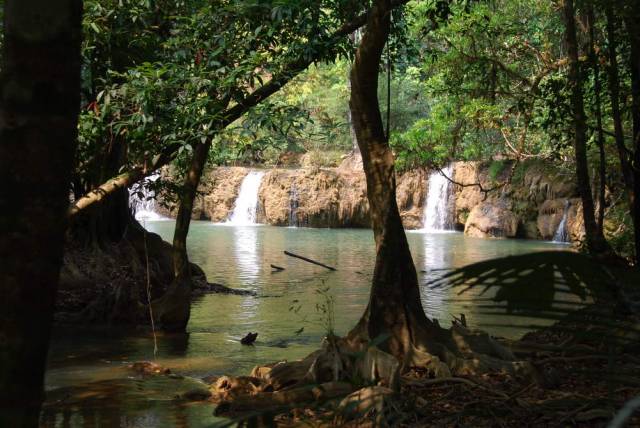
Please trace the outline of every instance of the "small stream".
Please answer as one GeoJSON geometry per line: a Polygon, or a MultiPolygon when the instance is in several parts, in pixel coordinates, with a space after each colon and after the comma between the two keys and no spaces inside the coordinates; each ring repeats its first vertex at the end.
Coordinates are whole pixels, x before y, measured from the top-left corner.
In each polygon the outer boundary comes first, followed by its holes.
{"type": "MultiPolygon", "coordinates": [[[[355,324],[366,306],[375,255],[372,232],[368,230],[340,229],[281,228],[266,226],[229,226],[196,221],[192,223],[188,241],[190,258],[204,269],[210,281],[233,287],[254,290],[259,296],[204,295],[194,302],[187,335],[159,335],[159,352],[155,361],[177,373],[195,377],[226,374],[247,374],[257,364],[303,357],[318,347],[324,334],[323,317],[314,307],[323,300],[316,290],[327,285],[335,299],[335,315],[337,334],[344,334],[355,324]],[[286,256],[284,249],[338,267],[335,273],[286,256]],[[243,346],[238,341],[249,331],[260,333],[255,346],[243,346]],[[283,272],[271,273],[270,263],[287,268],[283,272]],[[301,306],[297,314],[290,308],[301,306]]],[[[124,368],[129,362],[153,359],[153,339],[148,329],[120,329],[85,326],[55,330],[46,377],[47,402],[43,414],[43,427],[205,427],[214,424],[213,405],[206,403],[186,404],[174,400],[175,394],[190,386],[162,376],[141,380],[124,368]]],[[[421,283],[446,270],[489,258],[566,247],[539,241],[472,239],[458,233],[439,233],[409,232],[408,237],[421,283]]],[[[422,295],[425,311],[446,326],[450,324],[451,315],[464,311],[470,325],[527,322],[488,318],[456,302],[456,293],[446,289],[429,290],[424,287],[422,295]]],[[[173,232],[174,221],[146,222],[148,229],[169,240],[173,232]]],[[[491,330],[493,334],[516,337],[523,333],[523,329],[505,327],[491,330]]]]}

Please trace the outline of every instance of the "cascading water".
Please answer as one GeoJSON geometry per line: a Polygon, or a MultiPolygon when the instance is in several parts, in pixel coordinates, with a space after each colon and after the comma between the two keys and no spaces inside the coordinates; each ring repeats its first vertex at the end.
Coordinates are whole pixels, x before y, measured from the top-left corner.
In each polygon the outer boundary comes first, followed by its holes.
{"type": "Polygon", "coordinates": [[[570,240],[567,228],[567,220],[569,208],[569,201],[567,200],[564,207],[563,216],[557,228],[553,238],[553,242],[561,243],[565,243],[570,242],[570,240]]]}
{"type": "Polygon", "coordinates": [[[294,182],[291,187],[290,193],[290,197],[289,226],[292,227],[297,227],[299,224],[297,216],[297,212],[299,205],[298,192],[294,182]]]}
{"type": "Polygon", "coordinates": [[[149,184],[159,179],[160,175],[158,174],[153,174],[145,179],[145,180],[132,186],[129,190],[129,204],[135,215],[136,220],[140,221],[157,220],[162,220],[166,218],[156,212],[156,207],[155,192],[149,188],[149,184]]]}
{"type": "Polygon", "coordinates": [[[431,173],[429,178],[427,196],[424,213],[424,225],[423,230],[428,232],[449,231],[453,229],[453,211],[450,205],[450,198],[452,191],[451,182],[445,177],[452,178],[453,167],[449,165],[442,169],[442,174],[439,170],[431,173]]]}
{"type": "Polygon", "coordinates": [[[252,225],[256,224],[258,200],[258,193],[264,173],[261,171],[251,171],[246,175],[241,184],[239,193],[232,213],[227,222],[232,225],[252,225]]]}

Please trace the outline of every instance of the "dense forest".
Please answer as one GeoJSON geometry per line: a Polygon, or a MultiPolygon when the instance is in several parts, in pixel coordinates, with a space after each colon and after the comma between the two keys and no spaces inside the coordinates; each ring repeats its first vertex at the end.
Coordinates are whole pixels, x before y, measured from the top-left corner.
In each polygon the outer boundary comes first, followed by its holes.
{"type": "Polygon", "coordinates": [[[639,423],[640,274],[640,7],[635,0],[49,0],[0,0],[2,58],[0,77],[0,427],[117,426],[296,426],[300,424],[348,426],[629,426],[639,423]],[[136,205],[151,202],[166,218],[154,224],[136,215],[136,205]],[[73,371],[91,372],[90,366],[110,373],[79,381],[63,378],[73,371]],[[256,224],[326,227],[322,230],[281,230],[256,224]],[[522,327],[519,337],[505,337],[491,328],[522,327]],[[235,212],[249,208],[251,224],[233,222],[235,212]],[[208,345],[199,335],[214,332],[224,338],[208,345]],[[278,315],[288,332],[273,333],[278,315]],[[205,229],[204,219],[229,226],[205,229]],[[304,240],[308,254],[291,253],[304,240]],[[431,209],[436,190],[444,203],[431,209]],[[240,193],[253,192],[245,208],[240,193]],[[357,226],[373,232],[339,231],[357,226]],[[211,362],[192,368],[199,357],[211,362]],[[260,307],[261,322],[251,321],[260,307]]]}

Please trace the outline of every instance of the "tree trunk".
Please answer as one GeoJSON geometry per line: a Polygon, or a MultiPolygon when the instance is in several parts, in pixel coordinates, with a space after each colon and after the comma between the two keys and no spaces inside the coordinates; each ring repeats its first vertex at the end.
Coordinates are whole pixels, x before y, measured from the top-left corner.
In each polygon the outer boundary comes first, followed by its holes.
{"type": "Polygon", "coordinates": [[[369,16],[365,33],[357,50],[351,73],[351,92],[350,107],[367,183],[367,192],[376,247],[376,259],[369,302],[364,314],[357,325],[346,338],[351,348],[367,349],[372,340],[380,348],[396,357],[405,369],[415,366],[429,367],[437,376],[499,369],[514,372],[528,369],[527,365],[513,364],[510,352],[496,344],[484,333],[472,332],[461,326],[443,329],[434,321],[428,319],[422,307],[417,275],[397,206],[394,158],[384,131],[377,95],[380,58],[390,30],[390,0],[376,0],[369,16]]]}
{"type": "Polygon", "coordinates": [[[186,240],[189,229],[193,207],[198,188],[211,145],[210,140],[205,143],[199,144],[195,147],[190,167],[186,175],[184,184],[180,198],[180,203],[176,221],[173,243],[174,249],[174,273],[177,278],[182,274],[188,274],[188,258],[186,246],[186,240]]]}
{"type": "Polygon", "coordinates": [[[82,4],[80,0],[59,0],[47,2],[24,0],[6,0],[5,7],[3,70],[0,85],[0,234],[0,390],[0,427],[37,427],[43,394],[43,381],[59,274],[62,258],[72,164],[74,157],[80,99],[80,49],[82,4]]]}
{"type": "Polygon", "coordinates": [[[599,154],[599,159],[598,202],[597,218],[596,216],[598,233],[604,236],[604,220],[605,202],[606,180],[606,158],[604,144],[604,135],[602,123],[601,96],[601,91],[600,72],[598,56],[596,52],[595,22],[595,14],[593,8],[593,4],[589,4],[588,11],[589,33],[589,53],[592,65],[594,76],[594,85],[597,143],[599,154]]]}
{"type": "Polygon", "coordinates": [[[163,330],[180,332],[185,331],[190,315],[190,309],[192,280],[186,244],[193,206],[204,167],[207,160],[211,142],[200,143],[195,147],[190,167],[186,175],[180,198],[179,208],[176,220],[173,243],[173,259],[174,279],[163,297],[154,302],[154,311],[163,330]]]}
{"type": "Polygon", "coordinates": [[[633,188],[634,198],[632,208],[632,215],[634,223],[636,262],[636,267],[640,268],[640,162],[640,23],[640,9],[635,2],[632,1],[628,12],[626,25],[629,37],[629,41],[631,49],[630,61],[631,65],[631,80],[632,104],[631,109],[633,124],[633,163],[633,188]]]}
{"type": "Polygon", "coordinates": [[[569,64],[568,79],[571,89],[571,102],[573,113],[574,136],[573,135],[576,166],[577,184],[583,207],[583,212],[587,250],[593,254],[607,252],[607,245],[602,234],[598,229],[595,218],[594,205],[589,177],[586,144],[587,140],[586,133],[587,128],[584,107],[581,75],[579,67],[573,0],[563,0],[563,13],[565,24],[565,42],[567,47],[569,64]]]}
{"type": "MultiPolygon", "coordinates": [[[[614,135],[626,193],[630,210],[634,209],[636,194],[634,187],[633,171],[631,167],[629,156],[629,152],[625,144],[621,113],[620,109],[619,80],[619,71],[617,59],[617,40],[616,31],[617,21],[613,6],[610,2],[606,2],[605,7],[607,36],[609,44],[608,55],[609,59],[608,78],[612,110],[612,116],[614,127],[614,135]]],[[[632,216],[636,238],[640,233],[640,220],[632,216]]],[[[638,244],[636,239],[636,261],[638,252],[638,244]]]]}
{"type": "Polygon", "coordinates": [[[389,1],[376,1],[370,16],[366,31],[359,46],[351,72],[351,95],[350,106],[353,124],[363,161],[367,184],[367,194],[371,210],[371,219],[376,245],[376,261],[369,304],[356,330],[365,329],[368,337],[372,339],[385,335],[390,336],[384,348],[396,357],[403,358],[412,344],[411,325],[415,323],[425,325],[432,323],[426,317],[420,303],[417,275],[396,203],[395,190],[394,158],[385,135],[377,95],[378,78],[380,57],[388,36],[390,27],[390,16],[389,1]]]}

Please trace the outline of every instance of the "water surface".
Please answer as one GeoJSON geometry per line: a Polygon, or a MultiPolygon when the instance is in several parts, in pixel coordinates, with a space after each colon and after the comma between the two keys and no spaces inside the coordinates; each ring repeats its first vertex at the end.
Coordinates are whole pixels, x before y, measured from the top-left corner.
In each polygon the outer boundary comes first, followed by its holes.
{"type": "MultiPolygon", "coordinates": [[[[226,374],[246,374],[257,364],[303,357],[317,348],[327,328],[327,314],[322,309],[330,298],[333,302],[334,328],[338,334],[344,334],[357,322],[366,305],[375,255],[371,230],[289,228],[215,225],[209,222],[192,222],[188,243],[190,259],[204,269],[210,282],[218,282],[231,287],[254,290],[258,296],[205,295],[194,301],[187,335],[158,335],[159,351],[155,361],[181,374],[196,377],[226,374]],[[337,268],[335,272],[286,256],[284,250],[306,256],[337,268]],[[259,332],[255,346],[242,346],[238,341],[248,332],[259,332]],[[285,271],[273,273],[270,264],[284,267],[285,271]]],[[[190,385],[161,377],[148,380],[138,379],[124,368],[130,361],[153,360],[153,338],[147,329],[107,329],[87,327],[55,330],[46,379],[47,401],[42,424],[48,427],[84,426],[107,427],[194,427],[209,426],[215,422],[211,404],[184,404],[173,399],[180,391],[189,389],[190,385]]],[[[491,258],[566,247],[538,241],[477,239],[454,233],[410,233],[408,237],[421,283],[444,270],[491,258]]],[[[471,325],[505,323],[505,319],[491,319],[458,302],[456,293],[448,289],[422,288],[423,305],[428,315],[439,319],[442,325],[449,325],[452,316],[464,312],[471,325]]],[[[173,233],[173,221],[147,222],[146,227],[169,241],[173,233]]],[[[523,331],[511,328],[494,329],[490,333],[514,337],[523,331]]]]}

